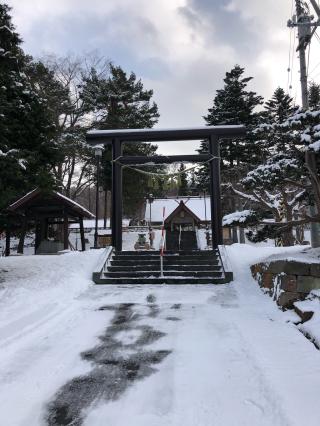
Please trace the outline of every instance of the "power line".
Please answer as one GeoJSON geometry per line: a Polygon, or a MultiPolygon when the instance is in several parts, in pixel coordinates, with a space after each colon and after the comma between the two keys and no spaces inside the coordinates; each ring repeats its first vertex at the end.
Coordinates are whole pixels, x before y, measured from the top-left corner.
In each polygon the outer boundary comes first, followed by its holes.
{"type": "MultiPolygon", "coordinates": [[[[313,68],[309,73],[309,75],[310,77],[312,73],[313,74],[315,70],[319,67],[320,63],[320,60],[313,68]]],[[[318,42],[320,43],[320,38],[316,31],[314,34],[318,42]]],[[[320,72],[319,72],[314,76],[312,77],[313,79],[317,77],[318,75],[319,77],[320,72]]]]}
{"type": "MultiPolygon", "coordinates": [[[[292,88],[291,84],[292,78],[292,58],[294,54],[294,52],[292,49],[292,33],[294,36],[294,43],[295,41],[295,27],[294,30],[291,26],[289,33],[289,44],[288,61],[288,65],[287,70],[288,74],[287,83],[287,92],[288,94],[291,88],[292,88]]],[[[291,5],[291,16],[293,15],[294,1],[295,0],[292,0],[291,5]]]]}
{"type": "Polygon", "coordinates": [[[287,79],[287,91],[289,94],[289,88],[290,76],[291,66],[290,68],[291,62],[291,49],[292,39],[291,41],[292,35],[292,29],[290,29],[290,38],[289,47],[288,62],[288,66],[287,70],[288,74],[287,79]]]}
{"type": "Polygon", "coordinates": [[[313,79],[317,78],[320,74],[320,72],[318,73],[314,76],[313,75],[313,79]]]}
{"type": "Polygon", "coordinates": [[[318,34],[317,33],[316,31],[314,34],[318,42],[320,43],[320,38],[318,34]]]}
{"type": "Polygon", "coordinates": [[[308,51],[307,66],[307,79],[309,76],[309,69],[310,59],[311,43],[308,45],[308,51]]]}
{"type": "Polygon", "coordinates": [[[320,64],[320,60],[313,68],[309,73],[309,76],[317,69],[320,64]]]}
{"type": "Polygon", "coordinates": [[[291,63],[290,70],[291,68],[290,82],[289,86],[290,90],[292,90],[293,74],[294,66],[295,54],[296,36],[296,28],[294,28],[293,33],[293,43],[291,57],[291,63]]]}

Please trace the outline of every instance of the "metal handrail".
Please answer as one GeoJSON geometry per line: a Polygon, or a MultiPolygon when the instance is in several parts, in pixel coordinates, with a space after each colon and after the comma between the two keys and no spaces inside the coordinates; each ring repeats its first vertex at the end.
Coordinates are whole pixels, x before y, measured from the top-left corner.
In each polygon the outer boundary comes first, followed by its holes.
{"type": "Polygon", "coordinates": [[[99,283],[102,275],[108,266],[111,258],[114,252],[114,248],[111,246],[105,248],[103,252],[99,258],[97,263],[94,269],[92,274],[92,278],[95,283],[99,283]]]}
{"type": "Polygon", "coordinates": [[[217,245],[216,249],[218,250],[218,257],[219,257],[222,268],[223,273],[226,278],[226,274],[223,261],[221,255],[219,247],[217,245]]]}
{"type": "Polygon", "coordinates": [[[164,227],[165,219],[165,207],[163,207],[163,218],[161,230],[162,233],[161,238],[160,257],[160,276],[161,278],[164,277],[163,268],[163,256],[165,244],[166,237],[165,226],[164,227]]]}

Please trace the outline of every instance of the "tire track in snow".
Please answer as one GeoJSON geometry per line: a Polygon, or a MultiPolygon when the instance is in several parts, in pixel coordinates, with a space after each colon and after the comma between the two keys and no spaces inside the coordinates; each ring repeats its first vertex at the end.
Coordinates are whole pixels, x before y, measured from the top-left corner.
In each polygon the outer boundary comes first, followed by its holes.
{"type": "Polygon", "coordinates": [[[149,325],[140,324],[141,319],[148,317],[153,319],[159,315],[159,308],[155,301],[155,297],[147,297],[149,311],[147,315],[140,314],[138,307],[133,303],[124,303],[100,307],[101,311],[107,310],[114,311],[114,317],[111,324],[106,330],[104,335],[100,336],[100,343],[93,348],[81,354],[83,359],[90,362],[93,368],[88,374],[76,377],[64,385],[56,394],[54,399],[49,403],[46,421],[49,426],[70,425],[83,425],[84,413],[91,406],[101,400],[106,402],[118,399],[135,381],[144,379],[158,370],[154,367],[170,354],[172,350],[148,350],[147,346],[155,342],[166,334],[155,329],[149,325]],[[129,336],[129,341],[124,339],[124,334],[129,333],[139,332],[134,340],[129,336]]]}

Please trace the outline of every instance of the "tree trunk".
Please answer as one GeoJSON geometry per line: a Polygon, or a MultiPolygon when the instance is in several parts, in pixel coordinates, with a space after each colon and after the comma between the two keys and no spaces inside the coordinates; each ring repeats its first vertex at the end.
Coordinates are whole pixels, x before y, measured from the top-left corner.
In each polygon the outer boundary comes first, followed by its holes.
{"type": "Polygon", "coordinates": [[[240,244],[245,244],[245,235],[244,228],[240,227],[239,230],[239,240],[240,244]]]}
{"type": "MultiPolygon", "coordinates": [[[[302,244],[304,240],[305,236],[304,235],[304,225],[298,225],[295,230],[296,232],[296,240],[298,244],[302,244]]],[[[298,220],[299,218],[299,216],[297,212],[295,212],[294,215],[294,220],[298,220]]]]}
{"type": "MultiPolygon", "coordinates": [[[[293,228],[291,227],[284,231],[283,236],[283,246],[292,246],[294,245],[294,241],[293,228]]],[[[287,203],[285,203],[286,207],[286,220],[287,222],[291,222],[293,219],[292,209],[289,207],[287,203]]]]}
{"type": "MultiPolygon", "coordinates": [[[[237,227],[232,227],[232,239],[233,243],[238,243],[238,236],[237,227]]],[[[231,200],[232,206],[232,211],[235,212],[237,208],[237,201],[235,196],[233,196],[231,200]]]]}

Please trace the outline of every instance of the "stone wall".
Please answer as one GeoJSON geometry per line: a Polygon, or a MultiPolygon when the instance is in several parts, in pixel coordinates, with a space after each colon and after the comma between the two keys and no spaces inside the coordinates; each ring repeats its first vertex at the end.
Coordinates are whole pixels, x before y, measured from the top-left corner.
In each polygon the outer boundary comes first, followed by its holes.
{"type": "Polygon", "coordinates": [[[305,263],[297,261],[279,260],[259,263],[251,266],[251,271],[253,276],[258,282],[261,288],[273,298],[283,308],[293,308],[293,303],[298,300],[304,300],[311,290],[316,289],[320,289],[320,263],[305,263]]]}

